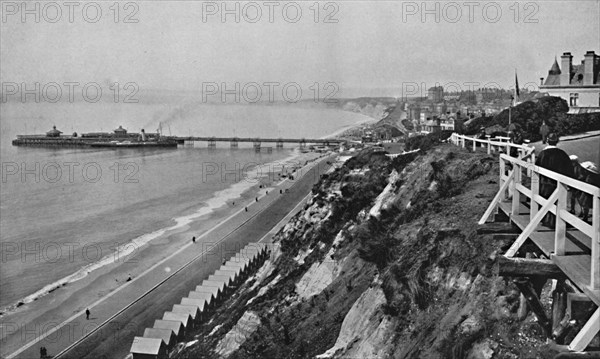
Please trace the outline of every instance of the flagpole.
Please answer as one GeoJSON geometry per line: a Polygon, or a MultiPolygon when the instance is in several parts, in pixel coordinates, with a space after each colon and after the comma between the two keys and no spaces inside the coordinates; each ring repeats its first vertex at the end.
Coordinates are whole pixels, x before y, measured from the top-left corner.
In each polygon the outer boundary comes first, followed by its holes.
{"type": "Polygon", "coordinates": [[[511,95],[511,102],[509,105],[509,120],[508,122],[510,127],[511,121],[511,110],[512,106],[514,103],[514,101],[518,101],[519,95],[519,87],[518,82],[517,71],[515,67],[515,86],[514,95],[511,95]]]}

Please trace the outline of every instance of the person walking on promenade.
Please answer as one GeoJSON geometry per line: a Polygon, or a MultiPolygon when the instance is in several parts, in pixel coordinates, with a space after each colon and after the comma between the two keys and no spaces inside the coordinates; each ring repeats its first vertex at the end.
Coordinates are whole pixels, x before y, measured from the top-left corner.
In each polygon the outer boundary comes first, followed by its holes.
{"type": "Polygon", "coordinates": [[[192,242],[195,243],[196,241],[196,239],[194,235],[192,238],[192,242]]]}
{"type": "Polygon", "coordinates": [[[90,308],[86,309],[85,313],[86,315],[86,320],[89,320],[89,317],[91,313],[89,309],[90,308]]]}
{"type": "Polygon", "coordinates": [[[539,133],[541,134],[543,144],[547,144],[547,140],[550,130],[549,126],[543,121],[541,126],[540,127],[539,133]]]}
{"type": "MultiPolygon", "coordinates": [[[[512,140],[511,138],[512,143],[518,145],[522,145],[524,142],[523,135],[520,129],[516,128],[512,134],[512,140]]],[[[519,149],[511,146],[510,151],[510,156],[515,158],[519,157],[519,149]]]]}
{"type": "MultiPolygon", "coordinates": [[[[547,138],[548,146],[542,150],[536,160],[535,164],[538,166],[563,175],[573,178],[574,176],[573,166],[569,157],[564,151],[556,147],[559,141],[559,136],[555,133],[550,133],[547,138]]],[[[556,181],[544,176],[540,176],[540,195],[545,198],[549,198],[556,189],[557,185],[556,181]]],[[[549,212],[545,217],[542,223],[550,227],[554,227],[555,221],[555,216],[549,212]]]]}
{"type": "MultiPolygon", "coordinates": [[[[578,156],[574,155],[570,155],[571,162],[573,167],[573,172],[574,176],[573,178],[584,182],[585,170],[579,162],[578,156]]],[[[576,209],[576,201],[577,203],[582,192],[576,189],[572,189],[568,192],[569,200],[570,207],[569,212],[576,215],[575,207],[576,209]]]]}
{"type": "MultiPolygon", "coordinates": [[[[581,163],[582,170],[581,176],[579,180],[586,183],[600,188],[600,172],[597,167],[594,163],[590,161],[585,162],[581,163]]],[[[587,222],[590,210],[593,204],[593,200],[592,195],[582,191],[581,190],[579,195],[578,200],[582,210],[580,216],[583,220],[587,222]]]]}

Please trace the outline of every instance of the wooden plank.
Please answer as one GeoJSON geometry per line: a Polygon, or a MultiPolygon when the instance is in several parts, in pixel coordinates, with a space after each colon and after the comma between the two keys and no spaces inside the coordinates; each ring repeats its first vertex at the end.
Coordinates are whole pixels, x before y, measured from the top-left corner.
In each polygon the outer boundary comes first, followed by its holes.
{"type": "Polygon", "coordinates": [[[598,308],[592,315],[589,319],[584,326],[573,340],[569,346],[569,350],[576,351],[583,351],[597,334],[600,330],[600,308],[598,308]]]}
{"type": "Polygon", "coordinates": [[[504,256],[510,257],[514,256],[518,250],[525,241],[534,231],[548,211],[550,205],[557,199],[559,192],[557,188],[552,194],[549,199],[547,204],[541,208],[537,214],[523,230],[523,231],[504,256]]]}
{"type": "MultiPolygon", "coordinates": [[[[593,196],[600,197],[600,188],[596,187],[595,186],[552,171],[535,165],[534,171],[544,176],[555,180],[560,183],[562,183],[572,188],[574,188],[592,195],[593,196]]],[[[527,162],[511,157],[505,154],[500,154],[501,162],[502,160],[513,163],[513,164],[517,163],[521,165],[526,167],[531,165],[527,162]]]]}
{"type": "Polygon", "coordinates": [[[591,283],[592,289],[596,290],[600,290],[600,197],[593,197],[592,218],[592,225],[591,248],[591,283]]]}
{"type": "Polygon", "coordinates": [[[524,276],[528,277],[535,276],[540,276],[552,278],[565,278],[565,275],[560,268],[552,260],[531,258],[510,258],[503,256],[498,256],[494,265],[499,276],[509,276],[513,277],[524,276]]]}
{"type": "Polygon", "coordinates": [[[560,217],[564,219],[568,224],[574,227],[585,235],[591,238],[593,235],[593,229],[591,225],[585,222],[565,209],[563,209],[558,213],[560,213],[560,217]]]}
{"type": "Polygon", "coordinates": [[[557,208],[555,228],[555,255],[561,256],[565,254],[566,228],[566,221],[560,215],[562,211],[566,211],[567,207],[567,195],[568,191],[566,186],[562,183],[558,183],[557,187],[558,193],[558,197],[556,203],[557,208]]]}
{"type": "Polygon", "coordinates": [[[502,185],[490,204],[484,214],[481,218],[478,223],[480,225],[484,224],[504,197],[505,196],[505,192],[511,182],[514,172],[511,172],[508,178],[502,185]]]}
{"type": "Polygon", "coordinates": [[[510,223],[503,223],[491,222],[480,225],[477,229],[477,234],[517,234],[521,232],[519,228],[514,225],[510,223]]]}
{"type": "Polygon", "coordinates": [[[512,191],[512,208],[511,213],[519,213],[520,207],[521,192],[518,189],[518,187],[522,187],[521,183],[521,179],[522,175],[521,168],[517,163],[513,167],[513,180],[511,185],[512,191]]]}
{"type": "MultiPolygon", "coordinates": [[[[553,231],[536,231],[531,234],[529,238],[538,246],[547,257],[549,257],[554,254],[554,244],[555,236],[553,231]]],[[[572,241],[568,239],[565,242],[565,255],[584,255],[589,254],[589,250],[581,244],[572,241]]]]}
{"type": "Polygon", "coordinates": [[[552,260],[558,265],[572,282],[596,304],[600,306],[600,290],[594,290],[589,286],[591,274],[590,270],[591,264],[591,257],[588,255],[568,255],[566,256],[552,256],[552,260]]]}

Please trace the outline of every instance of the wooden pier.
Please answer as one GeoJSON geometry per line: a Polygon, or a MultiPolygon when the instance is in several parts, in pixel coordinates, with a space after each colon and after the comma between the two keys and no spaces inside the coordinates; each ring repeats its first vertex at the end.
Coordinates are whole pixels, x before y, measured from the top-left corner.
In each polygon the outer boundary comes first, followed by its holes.
{"type": "Polygon", "coordinates": [[[209,148],[215,148],[218,141],[219,142],[229,142],[231,148],[238,148],[239,143],[252,143],[255,150],[259,152],[263,143],[275,143],[277,149],[282,149],[285,143],[299,144],[300,148],[304,148],[309,144],[316,144],[325,146],[338,145],[346,141],[339,139],[321,139],[299,138],[269,138],[247,137],[196,137],[190,136],[186,137],[174,136],[169,136],[168,138],[176,141],[180,144],[184,144],[187,142],[206,142],[209,148]]]}
{"type": "Polygon", "coordinates": [[[479,140],[465,136],[453,134],[451,140],[454,144],[465,147],[471,142],[474,150],[478,147],[487,149],[488,153],[495,151],[503,151],[508,152],[510,148],[517,146],[520,154],[518,158],[511,157],[504,153],[500,155],[499,191],[479,222],[483,226],[492,215],[500,211],[508,217],[510,222],[521,231],[501,260],[514,268],[509,271],[505,270],[506,275],[516,277],[515,268],[520,267],[529,268],[522,271],[520,277],[516,282],[539,321],[552,339],[561,344],[562,332],[573,323],[572,305],[576,302],[592,302],[595,309],[589,317],[584,319],[584,323],[566,349],[577,352],[585,350],[593,339],[600,331],[600,188],[591,185],[536,166],[533,149],[525,145],[518,145],[491,140],[479,140]],[[577,190],[592,196],[591,222],[581,219],[568,211],[569,192],[577,190]],[[542,284],[548,279],[553,279],[553,311],[549,317],[543,310],[529,280],[533,282],[535,277],[543,279],[542,284]],[[557,181],[556,190],[547,199],[539,195],[540,175],[557,181]],[[523,249],[526,242],[534,245],[540,252],[541,259],[528,259],[523,249]],[[542,220],[548,212],[556,216],[555,224],[552,228],[541,225],[542,220]],[[536,273],[532,274],[531,268],[536,268],[536,273]],[[563,275],[557,274],[558,269],[563,275]]]}
{"type": "MultiPolygon", "coordinates": [[[[270,153],[272,146],[263,147],[263,143],[274,143],[277,149],[282,149],[285,143],[299,144],[300,148],[304,148],[309,144],[316,144],[325,146],[338,145],[344,142],[344,140],[338,139],[321,139],[299,138],[250,138],[228,137],[190,137],[168,136],[161,136],[161,141],[183,145],[187,143],[200,142],[206,142],[209,148],[216,148],[218,142],[229,142],[231,148],[238,148],[239,143],[252,143],[255,150],[260,153],[263,149],[270,153]]],[[[130,138],[100,137],[84,137],[64,136],[50,137],[43,135],[20,135],[11,142],[15,146],[59,147],[90,147],[92,143],[99,142],[109,142],[113,140],[130,140],[130,138]]]]}

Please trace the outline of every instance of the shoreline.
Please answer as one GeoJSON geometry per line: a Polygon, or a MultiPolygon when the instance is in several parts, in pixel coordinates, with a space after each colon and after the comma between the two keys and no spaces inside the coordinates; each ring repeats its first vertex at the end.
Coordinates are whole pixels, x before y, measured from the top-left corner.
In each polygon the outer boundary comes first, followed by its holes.
{"type": "MultiPolygon", "coordinates": [[[[56,300],[49,303],[55,307],[45,311],[41,317],[33,318],[33,322],[25,321],[5,339],[1,354],[10,358],[25,354],[30,355],[37,345],[47,345],[53,353],[61,352],[97,326],[90,328],[81,327],[80,321],[83,311],[87,308],[100,317],[89,318],[103,321],[108,316],[106,310],[115,310],[119,313],[130,305],[130,301],[147,292],[142,288],[157,282],[165,284],[167,288],[178,285],[178,281],[163,283],[172,271],[178,272],[181,265],[194,256],[197,250],[209,250],[214,244],[225,241],[235,231],[237,238],[245,238],[253,233],[252,229],[239,230],[247,221],[252,221],[256,224],[255,217],[271,212],[283,203],[297,203],[289,201],[299,193],[293,190],[289,197],[278,194],[262,194],[258,203],[251,202],[253,206],[248,206],[249,213],[245,214],[243,209],[238,209],[227,218],[219,218],[218,223],[200,236],[201,240],[192,245],[188,235],[191,228],[171,235],[183,240],[175,251],[169,252],[163,260],[151,262],[152,266],[128,283],[102,294],[107,298],[95,297],[85,285],[75,291],[68,299],[68,305],[56,300]],[[55,341],[56,336],[60,337],[66,331],[69,336],[55,341]],[[30,326],[40,330],[40,333],[33,333],[29,330],[30,326]]],[[[298,182],[285,180],[278,182],[279,188],[296,188],[297,182],[304,183],[301,187],[309,191],[312,185],[306,187],[306,183],[312,183],[319,178],[311,178],[310,172],[317,170],[325,159],[331,157],[331,154],[313,154],[313,159],[303,166],[298,182]]],[[[112,276],[95,275],[90,285],[97,288],[112,285],[112,276]]],[[[136,326],[144,317],[130,317],[132,327],[136,326]]],[[[196,268],[199,264],[203,269],[207,256],[204,261],[199,259],[196,268]]],[[[96,333],[109,339],[110,335],[101,331],[96,333]]],[[[122,266],[136,267],[136,263],[127,263],[122,266]]],[[[157,303],[158,307],[150,306],[148,310],[153,311],[162,304],[157,303]]],[[[233,249],[228,247],[227,253],[233,249]]],[[[209,260],[222,260],[213,258],[209,260]]]]}
{"type": "MultiPolygon", "coordinates": [[[[98,276],[114,273],[116,286],[110,286],[109,293],[124,282],[129,277],[133,278],[150,265],[135,266],[125,271],[126,263],[138,263],[138,258],[143,257],[143,262],[150,262],[152,258],[159,260],[176,247],[183,238],[190,239],[193,234],[182,236],[187,232],[200,232],[217,225],[219,221],[233,213],[241,207],[231,206],[231,202],[253,204],[252,200],[268,188],[259,188],[264,182],[271,183],[280,172],[268,172],[264,175],[256,178],[255,184],[249,181],[241,181],[216,192],[209,198],[200,202],[200,206],[169,220],[169,225],[138,236],[124,244],[114,252],[107,255],[96,262],[85,265],[73,273],[45,286],[39,290],[15,302],[4,307],[0,316],[0,328],[5,320],[23,315],[29,310],[35,310],[37,306],[41,306],[45,296],[62,297],[63,291],[78,287],[78,283],[88,278],[94,281],[98,276]]],[[[294,150],[290,155],[278,161],[274,161],[256,166],[272,168],[279,163],[301,165],[302,160],[312,157],[316,154],[304,154],[294,150]]],[[[256,167],[252,171],[256,173],[256,167]]]]}
{"type": "Polygon", "coordinates": [[[221,212],[228,213],[229,203],[249,200],[259,194],[259,185],[264,182],[271,183],[280,172],[269,172],[259,176],[265,166],[269,169],[275,169],[277,165],[282,164],[286,165],[293,164],[297,166],[305,155],[294,149],[287,157],[255,166],[248,173],[247,179],[232,184],[228,187],[215,192],[208,198],[202,201],[192,209],[181,213],[178,217],[170,218],[167,222],[168,224],[136,236],[119,246],[115,251],[108,254],[95,262],[85,264],[74,272],[53,282],[46,284],[40,289],[13,302],[4,306],[0,312],[0,325],[5,318],[21,312],[27,310],[27,306],[56,291],[84,279],[93,273],[104,268],[120,261],[127,261],[131,255],[140,254],[154,241],[158,241],[163,237],[170,238],[172,234],[187,230],[196,222],[203,227],[212,222],[212,217],[221,218],[221,212]]]}
{"type": "MultiPolygon", "coordinates": [[[[288,180],[274,181],[268,175],[276,177],[278,173],[269,173],[255,183],[244,186],[243,190],[235,192],[236,196],[221,198],[221,206],[215,206],[206,202],[217,201],[219,192],[230,191],[231,187],[215,193],[210,199],[202,202],[202,206],[189,213],[184,214],[178,218],[188,217],[186,221],[155,231],[146,235],[163,232],[150,240],[133,256],[126,255],[122,262],[113,262],[89,272],[85,276],[85,280],[78,280],[56,286],[43,295],[25,304],[19,306],[15,311],[3,313],[0,317],[0,328],[5,327],[7,323],[20,323],[24,326],[31,323],[45,323],[61,318],[66,318],[79,311],[84,310],[89,303],[106,296],[128,282],[127,278],[135,278],[154,263],[167,257],[183,244],[187,244],[193,234],[204,232],[222,223],[225,219],[239,211],[242,207],[228,205],[234,201],[242,206],[254,203],[253,197],[260,196],[265,196],[265,191],[274,189],[273,185],[279,185],[288,180]],[[269,186],[259,186],[263,182],[268,182],[269,186]]],[[[301,153],[296,148],[291,155],[279,161],[286,163],[292,162],[298,167],[303,167],[307,164],[321,158],[322,154],[312,153],[301,153]]],[[[369,118],[354,125],[343,127],[326,137],[336,136],[351,127],[359,126],[363,123],[373,120],[369,118]]],[[[3,329],[1,338],[3,342],[11,333],[3,329]]]]}
{"type": "MultiPolygon", "coordinates": [[[[256,180],[257,183],[248,185],[240,181],[214,193],[211,197],[201,202],[201,206],[180,215],[169,220],[169,225],[157,228],[150,232],[139,235],[129,240],[114,251],[95,262],[85,264],[74,272],[53,282],[46,284],[38,290],[2,307],[0,311],[0,328],[5,318],[11,317],[29,309],[28,307],[44,297],[86,278],[93,273],[113,264],[119,260],[128,257],[138,251],[143,253],[154,240],[160,242],[161,237],[167,237],[167,241],[170,242],[171,235],[182,231],[191,230],[190,226],[196,221],[205,222],[207,226],[213,222],[210,217],[221,217],[228,212],[228,202],[239,202],[256,196],[260,191],[257,185],[266,178],[268,183],[274,181],[279,172],[268,172],[266,176],[262,176],[256,180]]],[[[280,160],[274,161],[256,166],[272,168],[277,164],[300,163],[307,154],[299,152],[298,148],[294,148],[291,154],[280,160]]],[[[333,138],[342,134],[348,130],[376,120],[368,116],[360,114],[366,118],[352,125],[346,125],[327,135],[320,137],[322,139],[333,138]]],[[[252,172],[256,172],[256,168],[252,168],[252,172]]]]}

